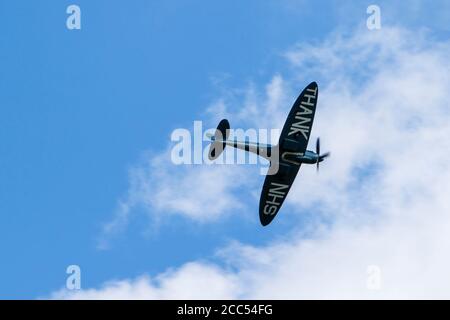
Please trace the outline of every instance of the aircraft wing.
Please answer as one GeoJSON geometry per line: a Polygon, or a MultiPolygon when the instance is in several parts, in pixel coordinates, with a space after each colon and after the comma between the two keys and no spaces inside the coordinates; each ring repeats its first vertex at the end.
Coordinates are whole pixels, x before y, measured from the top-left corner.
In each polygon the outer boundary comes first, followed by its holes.
{"type": "Polygon", "coordinates": [[[261,224],[264,226],[268,225],[275,217],[282,205],[295,179],[301,164],[295,160],[296,156],[303,156],[307,147],[312,127],[317,103],[318,93],[318,87],[316,82],[312,82],[303,90],[295,102],[288,116],[280,136],[278,146],[278,170],[274,175],[267,174],[263,187],[260,200],[259,213],[261,224]]]}

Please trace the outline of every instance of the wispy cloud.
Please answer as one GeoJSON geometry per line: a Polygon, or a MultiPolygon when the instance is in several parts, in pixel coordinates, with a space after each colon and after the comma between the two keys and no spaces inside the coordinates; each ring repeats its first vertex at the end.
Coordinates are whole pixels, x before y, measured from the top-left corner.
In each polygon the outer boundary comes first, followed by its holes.
{"type": "MultiPolygon", "coordinates": [[[[287,240],[260,247],[237,243],[219,250],[220,265],[192,262],[156,277],[107,284],[104,288],[88,290],[76,293],[60,292],[53,297],[94,298],[201,298],[450,298],[449,258],[450,244],[450,206],[447,198],[450,193],[450,164],[447,157],[450,146],[450,66],[448,62],[450,42],[433,40],[428,33],[414,33],[401,29],[384,27],[380,32],[359,31],[347,36],[335,35],[319,44],[300,44],[286,54],[297,70],[289,80],[277,75],[267,88],[279,86],[278,96],[287,95],[300,72],[303,78],[315,74],[321,79],[318,112],[313,133],[322,135],[324,147],[332,151],[332,158],[324,164],[320,176],[316,175],[313,168],[304,167],[288,198],[284,213],[297,215],[310,208],[316,208],[327,218],[308,236],[296,232],[287,240]],[[369,265],[379,266],[381,273],[381,289],[369,290],[366,283],[368,278],[367,269],[369,265]],[[207,280],[208,288],[189,284],[207,280]]],[[[187,215],[195,219],[197,207],[188,205],[187,215]]],[[[216,192],[229,192],[230,196],[240,198],[228,186],[216,192]]],[[[174,204],[172,211],[181,210],[174,204]]],[[[181,192],[177,186],[172,192],[181,192]]]]}
{"type": "Polygon", "coordinates": [[[163,152],[158,156],[145,156],[143,162],[131,168],[129,172],[129,189],[126,198],[120,201],[116,213],[111,221],[104,225],[103,233],[98,244],[99,248],[104,249],[108,247],[109,238],[118,232],[123,231],[128,224],[130,218],[141,209],[148,215],[149,224],[157,225],[174,215],[181,216],[197,223],[209,223],[214,222],[226,215],[230,215],[246,208],[245,201],[238,195],[236,191],[246,186],[251,187],[252,179],[241,179],[246,173],[244,168],[236,166],[212,165],[174,165],[170,159],[170,152],[163,152]]]}

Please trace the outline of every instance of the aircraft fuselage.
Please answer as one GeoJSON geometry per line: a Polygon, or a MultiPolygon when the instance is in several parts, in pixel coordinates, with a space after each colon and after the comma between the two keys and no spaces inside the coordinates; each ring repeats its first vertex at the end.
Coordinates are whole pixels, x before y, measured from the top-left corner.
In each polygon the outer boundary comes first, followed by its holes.
{"type": "MultiPolygon", "coordinates": [[[[271,161],[274,161],[271,157],[273,154],[273,149],[277,147],[275,147],[265,144],[254,143],[246,141],[245,142],[234,140],[216,140],[218,141],[222,141],[229,146],[249,152],[251,152],[263,157],[271,161]]],[[[293,164],[299,164],[303,163],[312,164],[316,164],[319,157],[317,153],[313,151],[307,150],[303,156],[295,153],[291,153],[281,154],[282,159],[293,164]]],[[[215,141],[214,136],[210,140],[215,141]]],[[[320,159],[319,162],[323,162],[323,159],[320,159]]]]}

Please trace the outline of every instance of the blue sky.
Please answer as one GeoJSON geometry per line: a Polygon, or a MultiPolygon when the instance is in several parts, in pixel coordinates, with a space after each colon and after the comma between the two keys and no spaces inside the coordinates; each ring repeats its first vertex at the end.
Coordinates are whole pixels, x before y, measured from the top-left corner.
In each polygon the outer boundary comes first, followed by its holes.
{"type": "MultiPolygon", "coordinates": [[[[252,199],[249,207],[254,209],[254,219],[240,219],[239,213],[213,224],[200,223],[175,214],[154,228],[148,209],[138,208],[123,231],[110,237],[108,250],[98,249],[98,242],[104,224],[110,221],[129,188],[129,169],[137,164],[146,152],[152,156],[163,153],[170,144],[170,134],[175,128],[192,126],[194,120],[209,119],[205,111],[223,92],[224,88],[242,88],[251,83],[261,91],[275,74],[290,75],[293,66],[282,56],[298,43],[319,43],[332,34],[341,30],[348,32],[365,26],[367,16],[365,12],[371,1],[224,1],[56,1],[4,1],[0,3],[0,199],[0,298],[33,298],[45,296],[65,286],[67,266],[75,263],[82,268],[82,288],[99,287],[102,283],[115,279],[133,278],[143,274],[155,275],[192,260],[216,260],[215,250],[234,241],[261,246],[285,238],[298,228],[308,233],[308,228],[297,223],[314,220],[313,216],[290,216],[263,230],[257,220],[258,201],[252,199]],[[82,30],[66,29],[66,7],[71,4],[79,4],[82,14],[82,30]]],[[[438,5],[423,11],[411,6],[403,8],[403,2],[379,1],[383,14],[383,23],[401,26],[409,30],[429,28],[437,38],[448,39],[449,29],[438,5]]],[[[300,83],[296,88],[300,89],[307,83],[300,83]]],[[[258,183],[262,184],[262,177],[256,177],[258,183]]]]}

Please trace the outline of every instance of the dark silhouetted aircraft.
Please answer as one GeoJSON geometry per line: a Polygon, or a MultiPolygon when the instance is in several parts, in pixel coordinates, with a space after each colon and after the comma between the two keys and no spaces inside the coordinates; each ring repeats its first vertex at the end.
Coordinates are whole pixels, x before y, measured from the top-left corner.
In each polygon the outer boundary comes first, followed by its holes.
{"type": "Polygon", "coordinates": [[[254,143],[247,141],[243,142],[229,139],[230,126],[228,120],[224,119],[219,123],[214,135],[209,136],[212,142],[209,151],[209,159],[213,160],[220,156],[226,145],[239,149],[254,153],[265,158],[270,161],[270,167],[264,183],[261,195],[259,209],[260,222],[264,226],[268,225],[274,218],[280,209],[296,177],[302,163],[311,164],[315,164],[318,171],[320,162],[330,155],[329,153],[320,154],[320,138],[317,139],[315,152],[307,150],[306,151],[314,119],[318,96],[318,87],[316,82],[312,82],[303,90],[295,102],[287,118],[280,136],[278,144],[274,146],[266,144],[254,143]],[[277,168],[276,172],[271,172],[271,168],[277,168]]]}

